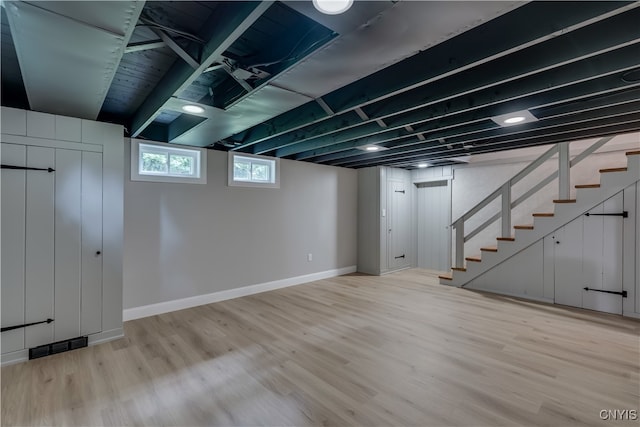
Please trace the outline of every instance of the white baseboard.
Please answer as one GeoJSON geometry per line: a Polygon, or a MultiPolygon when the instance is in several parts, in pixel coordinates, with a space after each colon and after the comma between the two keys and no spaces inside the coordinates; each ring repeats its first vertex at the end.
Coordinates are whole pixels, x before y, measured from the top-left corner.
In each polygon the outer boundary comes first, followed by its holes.
{"type": "MultiPolygon", "coordinates": [[[[88,346],[97,345],[106,342],[121,338],[124,336],[123,329],[121,328],[111,330],[89,335],[88,338],[88,346]]],[[[23,349],[14,352],[2,354],[1,358],[0,365],[4,367],[9,365],[27,361],[29,360],[29,349],[23,349]]]]}
{"type": "Polygon", "coordinates": [[[215,292],[210,294],[200,295],[159,303],[125,309],[123,311],[123,320],[127,321],[194,307],[250,295],[297,285],[314,281],[335,277],[346,274],[357,272],[357,266],[352,266],[315,273],[284,279],[215,292]]]}

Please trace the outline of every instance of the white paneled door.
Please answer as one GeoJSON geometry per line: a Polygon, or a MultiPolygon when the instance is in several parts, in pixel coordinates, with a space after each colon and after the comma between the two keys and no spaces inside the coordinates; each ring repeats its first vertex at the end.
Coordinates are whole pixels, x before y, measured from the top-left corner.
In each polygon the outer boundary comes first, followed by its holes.
{"type": "Polygon", "coordinates": [[[2,165],[53,168],[54,172],[2,168],[2,288],[2,328],[42,321],[51,318],[53,322],[18,329],[2,333],[2,352],[6,353],[102,331],[102,153],[2,143],[2,165]]]}
{"type": "Polygon", "coordinates": [[[622,293],[623,230],[623,221],[628,220],[618,214],[623,213],[623,193],[621,192],[555,232],[552,236],[554,250],[553,257],[555,280],[555,303],[618,314],[622,314],[623,297],[622,293]]]}
{"type": "Polygon", "coordinates": [[[449,226],[451,222],[451,192],[447,180],[439,181],[418,184],[417,195],[417,210],[418,214],[417,223],[418,245],[418,267],[428,269],[442,271],[449,271],[451,266],[450,253],[450,234],[449,226]]]}
{"type": "Polygon", "coordinates": [[[389,269],[395,269],[407,267],[411,263],[410,258],[411,236],[410,232],[411,226],[410,198],[407,186],[404,182],[396,181],[390,181],[388,184],[388,253],[387,251],[389,269]]]}

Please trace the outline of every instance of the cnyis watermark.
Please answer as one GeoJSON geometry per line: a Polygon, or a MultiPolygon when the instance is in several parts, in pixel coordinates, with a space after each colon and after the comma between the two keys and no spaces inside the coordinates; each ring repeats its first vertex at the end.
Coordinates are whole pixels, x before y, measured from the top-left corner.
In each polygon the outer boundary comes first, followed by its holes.
{"type": "Polygon", "coordinates": [[[621,421],[633,421],[638,420],[638,411],[635,409],[602,409],[599,413],[600,420],[621,421]]]}

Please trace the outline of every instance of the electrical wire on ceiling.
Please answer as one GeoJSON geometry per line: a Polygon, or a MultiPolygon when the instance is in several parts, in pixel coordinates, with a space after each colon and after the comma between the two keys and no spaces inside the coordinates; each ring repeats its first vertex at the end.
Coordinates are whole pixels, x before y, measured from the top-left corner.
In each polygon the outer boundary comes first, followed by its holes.
{"type": "Polygon", "coordinates": [[[180,30],[164,25],[158,23],[147,17],[141,16],[140,15],[139,20],[143,24],[137,24],[136,27],[147,27],[160,29],[168,33],[174,34],[182,37],[194,42],[201,44],[205,44],[205,41],[193,34],[185,31],[180,30]]]}

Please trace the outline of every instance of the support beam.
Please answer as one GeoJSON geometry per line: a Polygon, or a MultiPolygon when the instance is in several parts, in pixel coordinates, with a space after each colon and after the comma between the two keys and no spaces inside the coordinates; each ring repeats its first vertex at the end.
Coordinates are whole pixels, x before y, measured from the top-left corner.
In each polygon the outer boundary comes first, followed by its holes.
{"type": "Polygon", "coordinates": [[[318,98],[315,99],[315,100],[322,108],[327,114],[328,116],[332,116],[336,114],[335,113],[324,100],[320,97],[318,98]]]}
{"type": "Polygon", "coordinates": [[[362,120],[363,121],[368,121],[369,119],[369,117],[367,115],[361,108],[357,107],[354,110],[357,114],[362,120]]]}
{"type": "Polygon", "coordinates": [[[190,66],[194,69],[198,69],[200,65],[198,61],[195,59],[187,52],[170,36],[162,30],[157,28],[151,27],[151,29],[165,44],[167,46],[190,66]]]}
{"type": "Polygon", "coordinates": [[[216,11],[204,27],[211,33],[207,36],[208,42],[203,46],[200,64],[196,69],[181,61],[175,63],[158,84],[156,89],[145,101],[134,115],[130,129],[133,137],[138,135],[158,116],[167,102],[174,96],[178,96],[201,75],[203,71],[213,64],[271,5],[273,1],[264,1],[262,2],[230,2],[220,3],[216,11]]]}

